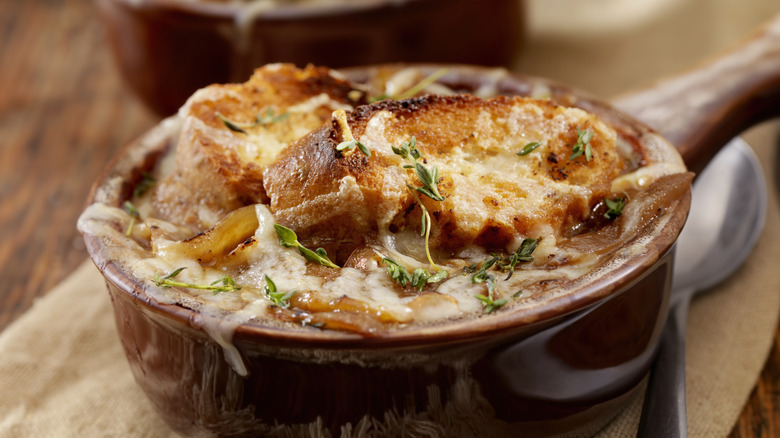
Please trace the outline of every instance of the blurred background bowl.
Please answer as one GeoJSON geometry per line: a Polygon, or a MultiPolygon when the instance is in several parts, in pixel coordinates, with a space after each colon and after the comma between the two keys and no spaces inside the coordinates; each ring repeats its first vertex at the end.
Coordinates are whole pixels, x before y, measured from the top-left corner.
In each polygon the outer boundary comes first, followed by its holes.
{"type": "Polygon", "coordinates": [[[460,63],[507,67],[512,64],[523,35],[524,11],[522,0],[493,0],[478,2],[471,0],[272,0],[237,1],[136,0],[97,0],[98,9],[104,22],[119,69],[125,81],[148,107],[162,117],[174,113],[196,89],[213,83],[244,82],[256,67],[273,62],[290,62],[302,67],[309,63],[336,68],[357,65],[398,62],[460,63]]]}

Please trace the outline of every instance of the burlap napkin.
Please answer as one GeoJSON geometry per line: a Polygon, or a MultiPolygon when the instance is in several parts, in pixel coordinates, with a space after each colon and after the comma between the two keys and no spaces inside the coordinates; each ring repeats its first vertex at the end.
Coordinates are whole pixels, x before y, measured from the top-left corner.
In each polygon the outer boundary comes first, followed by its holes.
{"type": "MultiPolygon", "coordinates": [[[[91,262],[85,262],[77,271],[35,304],[33,308],[0,334],[0,437],[59,437],[128,436],[161,437],[175,436],[157,416],[150,403],[136,386],[119,344],[109,300],[102,278],[91,262]]],[[[780,272],[776,269],[780,254],[780,215],[774,186],[770,186],[770,203],[765,230],[753,254],[734,277],[694,302],[689,321],[687,361],[689,430],[691,437],[716,437],[728,434],[756,382],[774,339],[780,306],[780,272]]],[[[639,396],[598,436],[603,437],[626,437],[635,434],[642,400],[639,396]]],[[[768,146],[759,150],[763,163],[770,163],[770,152],[776,132],[775,126],[768,126],[745,137],[750,141],[768,146]]]]}

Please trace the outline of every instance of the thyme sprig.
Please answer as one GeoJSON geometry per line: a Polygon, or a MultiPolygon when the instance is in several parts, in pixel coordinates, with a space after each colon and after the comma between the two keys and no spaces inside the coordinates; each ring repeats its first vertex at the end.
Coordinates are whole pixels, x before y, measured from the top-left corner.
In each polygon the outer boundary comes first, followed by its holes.
{"type": "Polygon", "coordinates": [[[232,131],[247,134],[246,129],[250,129],[259,126],[265,126],[285,120],[290,115],[287,112],[279,114],[275,114],[274,108],[269,107],[264,115],[260,114],[257,115],[254,122],[246,123],[242,123],[230,120],[220,113],[216,114],[226,127],[232,131]]]}
{"type": "Polygon", "coordinates": [[[482,302],[483,308],[484,313],[490,313],[505,305],[509,301],[505,298],[502,298],[495,300],[491,297],[479,294],[474,296],[482,302]]]}
{"type": "MultiPolygon", "coordinates": [[[[478,294],[474,296],[483,303],[484,313],[489,313],[505,305],[508,302],[506,298],[495,299],[496,284],[495,277],[488,271],[495,266],[498,270],[509,273],[504,281],[508,280],[512,277],[516,265],[521,262],[528,262],[533,260],[533,254],[542,238],[533,239],[525,238],[516,252],[510,255],[504,257],[494,254],[484,261],[478,269],[474,266],[470,267],[472,274],[470,278],[473,284],[485,283],[488,291],[488,295],[478,294]]],[[[522,290],[511,296],[515,299],[522,294],[522,290]]]]}
{"type": "MultiPolygon", "coordinates": [[[[396,155],[398,155],[404,159],[410,159],[413,163],[422,156],[421,152],[419,150],[416,146],[416,139],[413,135],[410,140],[410,141],[402,143],[400,147],[392,146],[390,147],[396,155]]],[[[406,167],[411,167],[409,166],[403,166],[406,167]]]]}
{"type": "Polygon", "coordinates": [[[128,200],[123,203],[123,209],[131,216],[130,221],[126,229],[124,234],[129,237],[132,233],[132,230],[136,222],[140,218],[140,214],[136,206],[130,201],[128,200]]]}
{"type": "Polygon", "coordinates": [[[292,296],[298,291],[294,290],[289,292],[278,291],[276,284],[272,280],[267,274],[264,274],[264,277],[266,284],[263,289],[263,290],[267,297],[271,300],[273,304],[283,308],[288,308],[290,304],[289,301],[292,296]]]}
{"type": "Polygon", "coordinates": [[[389,258],[383,258],[381,261],[387,265],[387,271],[391,278],[402,286],[405,286],[412,281],[412,277],[404,267],[395,261],[389,258]]]}
{"type": "Polygon", "coordinates": [[[485,261],[482,264],[479,269],[471,275],[470,279],[473,284],[486,283],[488,289],[489,297],[492,299],[495,288],[495,277],[487,272],[490,268],[500,260],[501,260],[500,256],[493,255],[485,261]]]}
{"type": "Polygon", "coordinates": [[[577,128],[578,136],[577,140],[575,144],[572,149],[572,154],[569,158],[570,161],[584,154],[587,162],[589,162],[592,158],[592,148],[590,142],[593,136],[593,131],[587,129],[583,130],[577,128]]]}
{"type": "Polygon", "coordinates": [[[509,280],[513,275],[515,266],[520,262],[529,262],[533,260],[533,254],[541,240],[541,238],[534,239],[526,238],[523,241],[517,251],[505,258],[502,258],[497,261],[497,267],[503,272],[509,272],[505,280],[509,280]]]}
{"type": "Polygon", "coordinates": [[[183,282],[174,279],[178,274],[185,269],[185,267],[181,267],[162,277],[161,278],[159,273],[156,273],[153,280],[157,286],[164,287],[171,287],[173,286],[204,290],[209,290],[216,294],[222,292],[236,291],[241,289],[231,277],[226,275],[208,285],[183,282]]]}
{"type": "Polygon", "coordinates": [[[499,299],[495,299],[494,295],[496,287],[495,281],[495,277],[486,271],[501,259],[497,256],[493,256],[485,261],[480,268],[480,269],[471,275],[471,284],[486,283],[488,295],[478,294],[474,296],[482,302],[484,313],[490,313],[506,304],[507,300],[503,298],[499,299]]]}
{"type": "Polygon", "coordinates": [[[429,213],[417,193],[423,194],[436,201],[442,201],[446,199],[438,190],[439,170],[434,164],[429,169],[417,161],[422,158],[422,154],[417,147],[416,139],[414,136],[407,142],[403,142],[400,147],[390,146],[394,153],[402,158],[411,162],[411,164],[403,165],[404,168],[414,168],[416,176],[423,186],[417,187],[407,183],[407,185],[420,208],[422,212],[421,219],[421,236],[425,236],[425,248],[427,259],[435,271],[442,271],[434,262],[431,255],[429,241],[432,221],[429,213]]]}
{"type": "Polygon", "coordinates": [[[622,214],[623,209],[625,206],[627,198],[617,198],[611,199],[604,198],[604,202],[608,210],[604,215],[605,219],[613,220],[622,214]]]}
{"type": "Polygon", "coordinates": [[[391,146],[394,153],[404,159],[409,160],[412,164],[402,166],[405,168],[414,168],[418,180],[422,183],[422,187],[417,187],[408,185],[409,188],[427,196],[436,201],[443,201],[445,198],[439,193],[437,185],[439,178],[439,172],[437,166],[433,165],[427,168],[422,164],[417,161],[423,156],[416,146],[416,137],[411,137],[410,141],[404,143],[399,147],[391,146]]]}
{"type": "Polygon", "coordinates": [[[326,250],[322,248],[318,248],[314,251],[311,250],[305,247],[298,242],[297,234],[293,230],[278,224],[274,224],[274,228],[280,240],[280,244],[284,247],[291,248],[297,248],[302,256],[308,261],[315,262],[327,267],[334,268],[339,268],[339,266],[334,263],[328,258],[326,250]]]}
{"type": "Polygon", "coordinates": [[[411,275],[404,266],[389,258],[383,258],[381,261],[387,265],[387,271],[391,278],[402,286],[409,284],[421,292],[426,284],[436,283],[446,279],[449,273],[445,270],[440,270],[434,274],[424,269],[420,268],[415,269],[411,275]]]}

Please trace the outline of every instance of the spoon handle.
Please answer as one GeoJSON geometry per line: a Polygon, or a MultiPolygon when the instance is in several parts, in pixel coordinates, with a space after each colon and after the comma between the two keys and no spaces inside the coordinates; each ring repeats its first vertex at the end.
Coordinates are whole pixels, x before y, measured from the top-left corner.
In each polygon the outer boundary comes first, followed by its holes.
{"type": "Polygon", "coordinates": [[[643,407],[638,430],[637,438],[683,438],[687,436],[685,364],[685,341],[688,311],[690,302],[688,297],[677,302],[673,307],[663,331],[658,354],[650,373],[643,407]]]}
{"type": "Polygon", "coordinates": [[[612,101],[615,106],[658,130],[663,136],[678,148],[687,166],[698,173],[721,147],[744,130],[759,122],[780,114],[780,14],[741,44],[693,69],[659,82],[645,89],[620,96],[612,101]]]}

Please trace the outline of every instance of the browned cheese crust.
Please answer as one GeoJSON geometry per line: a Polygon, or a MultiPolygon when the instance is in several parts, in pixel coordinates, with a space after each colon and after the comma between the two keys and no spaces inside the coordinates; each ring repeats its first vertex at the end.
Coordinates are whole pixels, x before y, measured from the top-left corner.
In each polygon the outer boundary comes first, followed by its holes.
{"type": "Polygon", "coordinates": [[[350,136],[336,118],[284,150],[266,172],[265,186],[276,221],[319,243],[334,241],[362,244],[385,228],[394,233],[407,229],[420,230],[421,211],[408,185],[418,188],[421,184],[413,170],[402,167],[410,162],[393,153],[392,148],[415,138],[425,167],[437,166],[439,173],[438,189],[446,200],[438,202],[423,195],[418,195],[432,217],[431,247],[451,253],[472,244],[498,249],[516,245],[519,239],[544,235],[563,236],[589,216],[594,206],[611,194],[611,181],[624,171],[625,164],[616,151],[616,133],[595,117],[581,110],[562,107],[546,101],[517,97],[499,97],[486,100],[467,95],[441,96],[430,95],[403,101],[385,101],[359,107],[347,117],[350,134],[370,148],[371,157],[357,151],[337,151],[336,146],[350,136]],[[584,154],[571,158],[580,133],[591,133],[592,158],[588,161],[584,154]],[[517,155],[527,144],[540,141],[541,145],[525,157],[517,155]]]}

